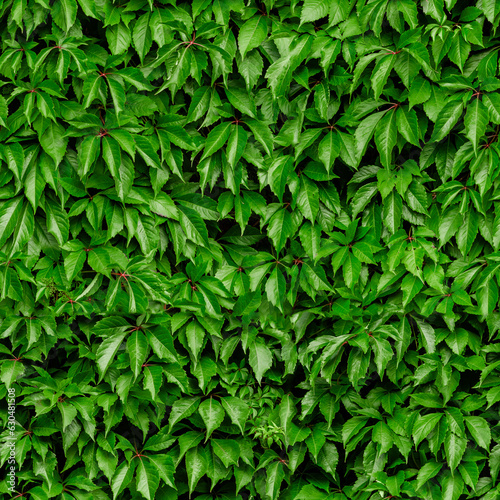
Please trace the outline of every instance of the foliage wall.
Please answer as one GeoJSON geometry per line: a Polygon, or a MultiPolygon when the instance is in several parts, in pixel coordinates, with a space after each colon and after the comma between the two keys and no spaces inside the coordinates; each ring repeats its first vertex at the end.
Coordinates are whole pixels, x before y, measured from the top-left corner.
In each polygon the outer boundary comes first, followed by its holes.
{"type": "Polygon", "coordinates": [[[155,0],[4,0],[0,2],[0,316],[1,440],[0,462],[5,472],[9,457],[8,396],[15,392],[16,493],[1,483],[2,498],[54,499],[263,499],[267,500],[492,499],[500,498],[500,346],[498,302],[500,261],[499,158],[500,101],[498,71],[500,4],[499,0],[263,0],[155,0]]]}

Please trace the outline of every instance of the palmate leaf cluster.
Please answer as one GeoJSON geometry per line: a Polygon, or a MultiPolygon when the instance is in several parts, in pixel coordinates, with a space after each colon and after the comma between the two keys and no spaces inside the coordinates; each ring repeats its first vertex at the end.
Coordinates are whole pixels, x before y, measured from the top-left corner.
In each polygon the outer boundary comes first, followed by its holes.
{"type": "MultiPolygon", "coordinates": [[[[192,0],[3,0],[0,4],[0,356],[1,400],[12,387],[16,392],[16,496],[32,500],[139,499],[377,500],[382,498],[440,500],[500,498],[500,315],[498,311],[500,258],[500,159],[499,0],[192,0]]],[[[9,430],[1,434],[1,466],[7,465],[9,430]]],[[[4,499],[11,495],[6,480],[0,487],[4,499]]],[[[0,418],[5,427],[9,413],[3,404],[0,418]]]]}

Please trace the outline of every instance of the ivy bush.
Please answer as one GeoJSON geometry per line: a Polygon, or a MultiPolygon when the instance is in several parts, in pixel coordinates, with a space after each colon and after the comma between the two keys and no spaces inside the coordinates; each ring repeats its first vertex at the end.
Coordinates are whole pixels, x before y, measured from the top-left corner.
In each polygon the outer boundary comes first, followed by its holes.
{"type": "Polygon", "coordinates": [[[498,71],[500,0],[452,0],[154,0],[4,0],[0,2],[0,291],[1,465],[6,472],[15,455],[15,486],[7,479],[0,484],[1,498],[58,499],[382,500],[387,499],[459,500],[500,498],[500,315],[498,308],[500,257],[500,100],[498,71]]]}

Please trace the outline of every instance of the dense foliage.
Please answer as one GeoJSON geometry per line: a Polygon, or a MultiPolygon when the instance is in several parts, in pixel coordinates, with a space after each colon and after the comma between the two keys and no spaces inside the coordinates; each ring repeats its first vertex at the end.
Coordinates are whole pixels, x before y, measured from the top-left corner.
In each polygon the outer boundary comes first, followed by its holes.
{"type": "Polygon", "coordinates": [[[16,493],[1,483],[2,498],[55,499],[264,499],[268,500],[493,499],[500,498],[500,315],[498,308],[500,257],[500,100],[498,72],[500,5],[499,0],[263,0],[127,0],[4,0],[0,2],[0,294],[2,467],[10,456],[7,397],[15,392],[16,493]]]}

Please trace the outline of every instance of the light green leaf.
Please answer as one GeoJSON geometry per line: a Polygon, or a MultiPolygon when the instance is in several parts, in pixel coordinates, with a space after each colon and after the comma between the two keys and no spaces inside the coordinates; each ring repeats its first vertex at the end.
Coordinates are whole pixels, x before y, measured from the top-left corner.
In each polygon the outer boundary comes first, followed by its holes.
{"type": "Polygon", "coordinates": [[[103,379],[109,367],[113,361],[127,334],[125,331],[120,331],[104,339],[97,349],[96,356],[97,365],[101,380],[103,379]]]}
{"type": "Polygon", "coordinates": [[[112,176],[115,180],[119,178],[119,173],[121,162],[121,152],[119,144],[116,140],[109,136],[104,136],[102,139],[102,149],[103,157],[107,165],[112,176]]]}
{"type": "Polygon", "coordinates": [[[208,465],[204,450],[204,449],[198,446],[195,448],[191,449],[186,452],[186,456],[185,460],[186,464],[186,468],[188,475],[188,484],[190,496],[192,494],[201,477],[205,475],[208,471],[208,465]]]}
{"type": "Polygon", "coordinates": [[[231,121],[227,121],[218,125],[211,130],[206,140],[204,152],[202,157],[200,161],[210,156],[219,150],[225,144],[229,137],[231,132],[231,121]]]}
{"type": "Polygon", "coordinates": [[[238,38],[238,44],[241,55],[244,58],[249,51],[257,47],[266,39],[268,30],[266,17],[257,15],[252,17],[240,28],[238,38]]]}
{"type": "Polygon", "coordinates": [[[319,189],[315,182],[302,174],[300,182],[300,188],[297,197],[297,205],[304,216],[314,224],[319,208],[319,189]]]}
{"type": "Polygon", "coordinates": [[[249,358],[249,363],[252,368],[259,383],[260,384],[263,376],[268,369],[272,367],[273,358],[272,354],[270,350],[264,343],[259,341],[255,341],[250,345],[249,358]]]}
{"type": "Polygon", "coordinates": [[[396,144],[397,140],[396,114],[395,109],[388,112],[379,122],[375,131],[375,141],[377,149],[380,154],[380,161],[383,166],[388,167],[392,164],[392,151],[396,144]]]}
{"type": "Polygon", "coordinates": [[[446,104],[439,114],[431,137],[430,142],[435,142],[440,141],[448,135],[461,117],[462,115],[464,106],[462,101],[451,101],[446,104]]]}
{"type": "Polygon", "coordinates": [[[68,32],[75,22],[78,8],[76,0],[57,0],[53,5],[51,11],[51,15],[54,21],[64,32],[68,32]]]}
{"type": "Polygon", "coordinates": [[[65,130],[61,125],[51,120],[49,120],[45,129],[39,138],[40,139],[40,143],[45,152],[54,160],[57,166],[59,165],[66,153],[68,142],[68,138],[64,136],[65,130]]]}
{"type": "Polygon", "coordinates": [[[476,443],[484,449],[489,450],[491,442],[491,433],[490,426],[484,418],[476,416],[465,416],[465,422],[469,431],[476,443]]]}
{"type": "Polygon", "coordinates": [[[202,402],[199,406],[198,410],[202,418],[207,430],[205,437],[205,443],[213,432],[213,431],[219,428],[222,423],[224,419],[225,413],[223,408],[217,400],[210,396],[210,397],[202,402]]]}
{"type": "Polygon", "coordinates": [[[149,22],[150,20],[150,13],[145,13],[135,22],[132,34],[132,38],[134,46],[139,56],[142,64],[144,58],[151,48],[152,44],[152,39],[149,22]]]}
{"type": "Polygon", "coordinates": [[[285,209],[280,209],[270,218],[268,229],[268,235],[273,242],[277,252],[279,252],[283,249],[288,238],[292,236],[291,232],[292,230],[292,218],[290,213],[285,209]]]}
{"type": "Polygon", "coordinates": [[[131,333],[127,340],[127,351],[130,357],[130,366],[136,378],[137,378],[142,370],[142,365],[145,363],[148,351],[148,344],[147,340],[145,336],[140,330],[136,330],[131,333]]]}
{"type": "Polygon", "coordinates": [[[327,16],[329,12],[330,8],[330,3],[326,0],[305,0],[302,9],[300,19],[301,24],[309,22],[313,22],[317,20],[327,16]]]}
{"type": "Polygon", "coordinates": [[[477,150],[480,140],[485,138],[486,130],[489,121],[488,118],[488,109],[479,98],[476,97],[472,104],[468,105],[464,120],[466,132],[466,136],[470,139],[474,147],[474,150],[477,154],[477,150]]]}
{"type": "Polygon", "coordinates": [[[175,424],[179,421],[192,415],[198,408],[200,404],[200,397],[185,397],[174,402],[172,406],[169,418],[169,432],[171,432],[175,424]]]}
{"type": "Polygon", "coordinates": [[[382,91],[387,82],[395,61],[395,56],[391,54],[381,57],[377,63],[373,71],[371,78],[371,87],[373,91],[375,98],[378,99],[382,93],[382,91]]]}

